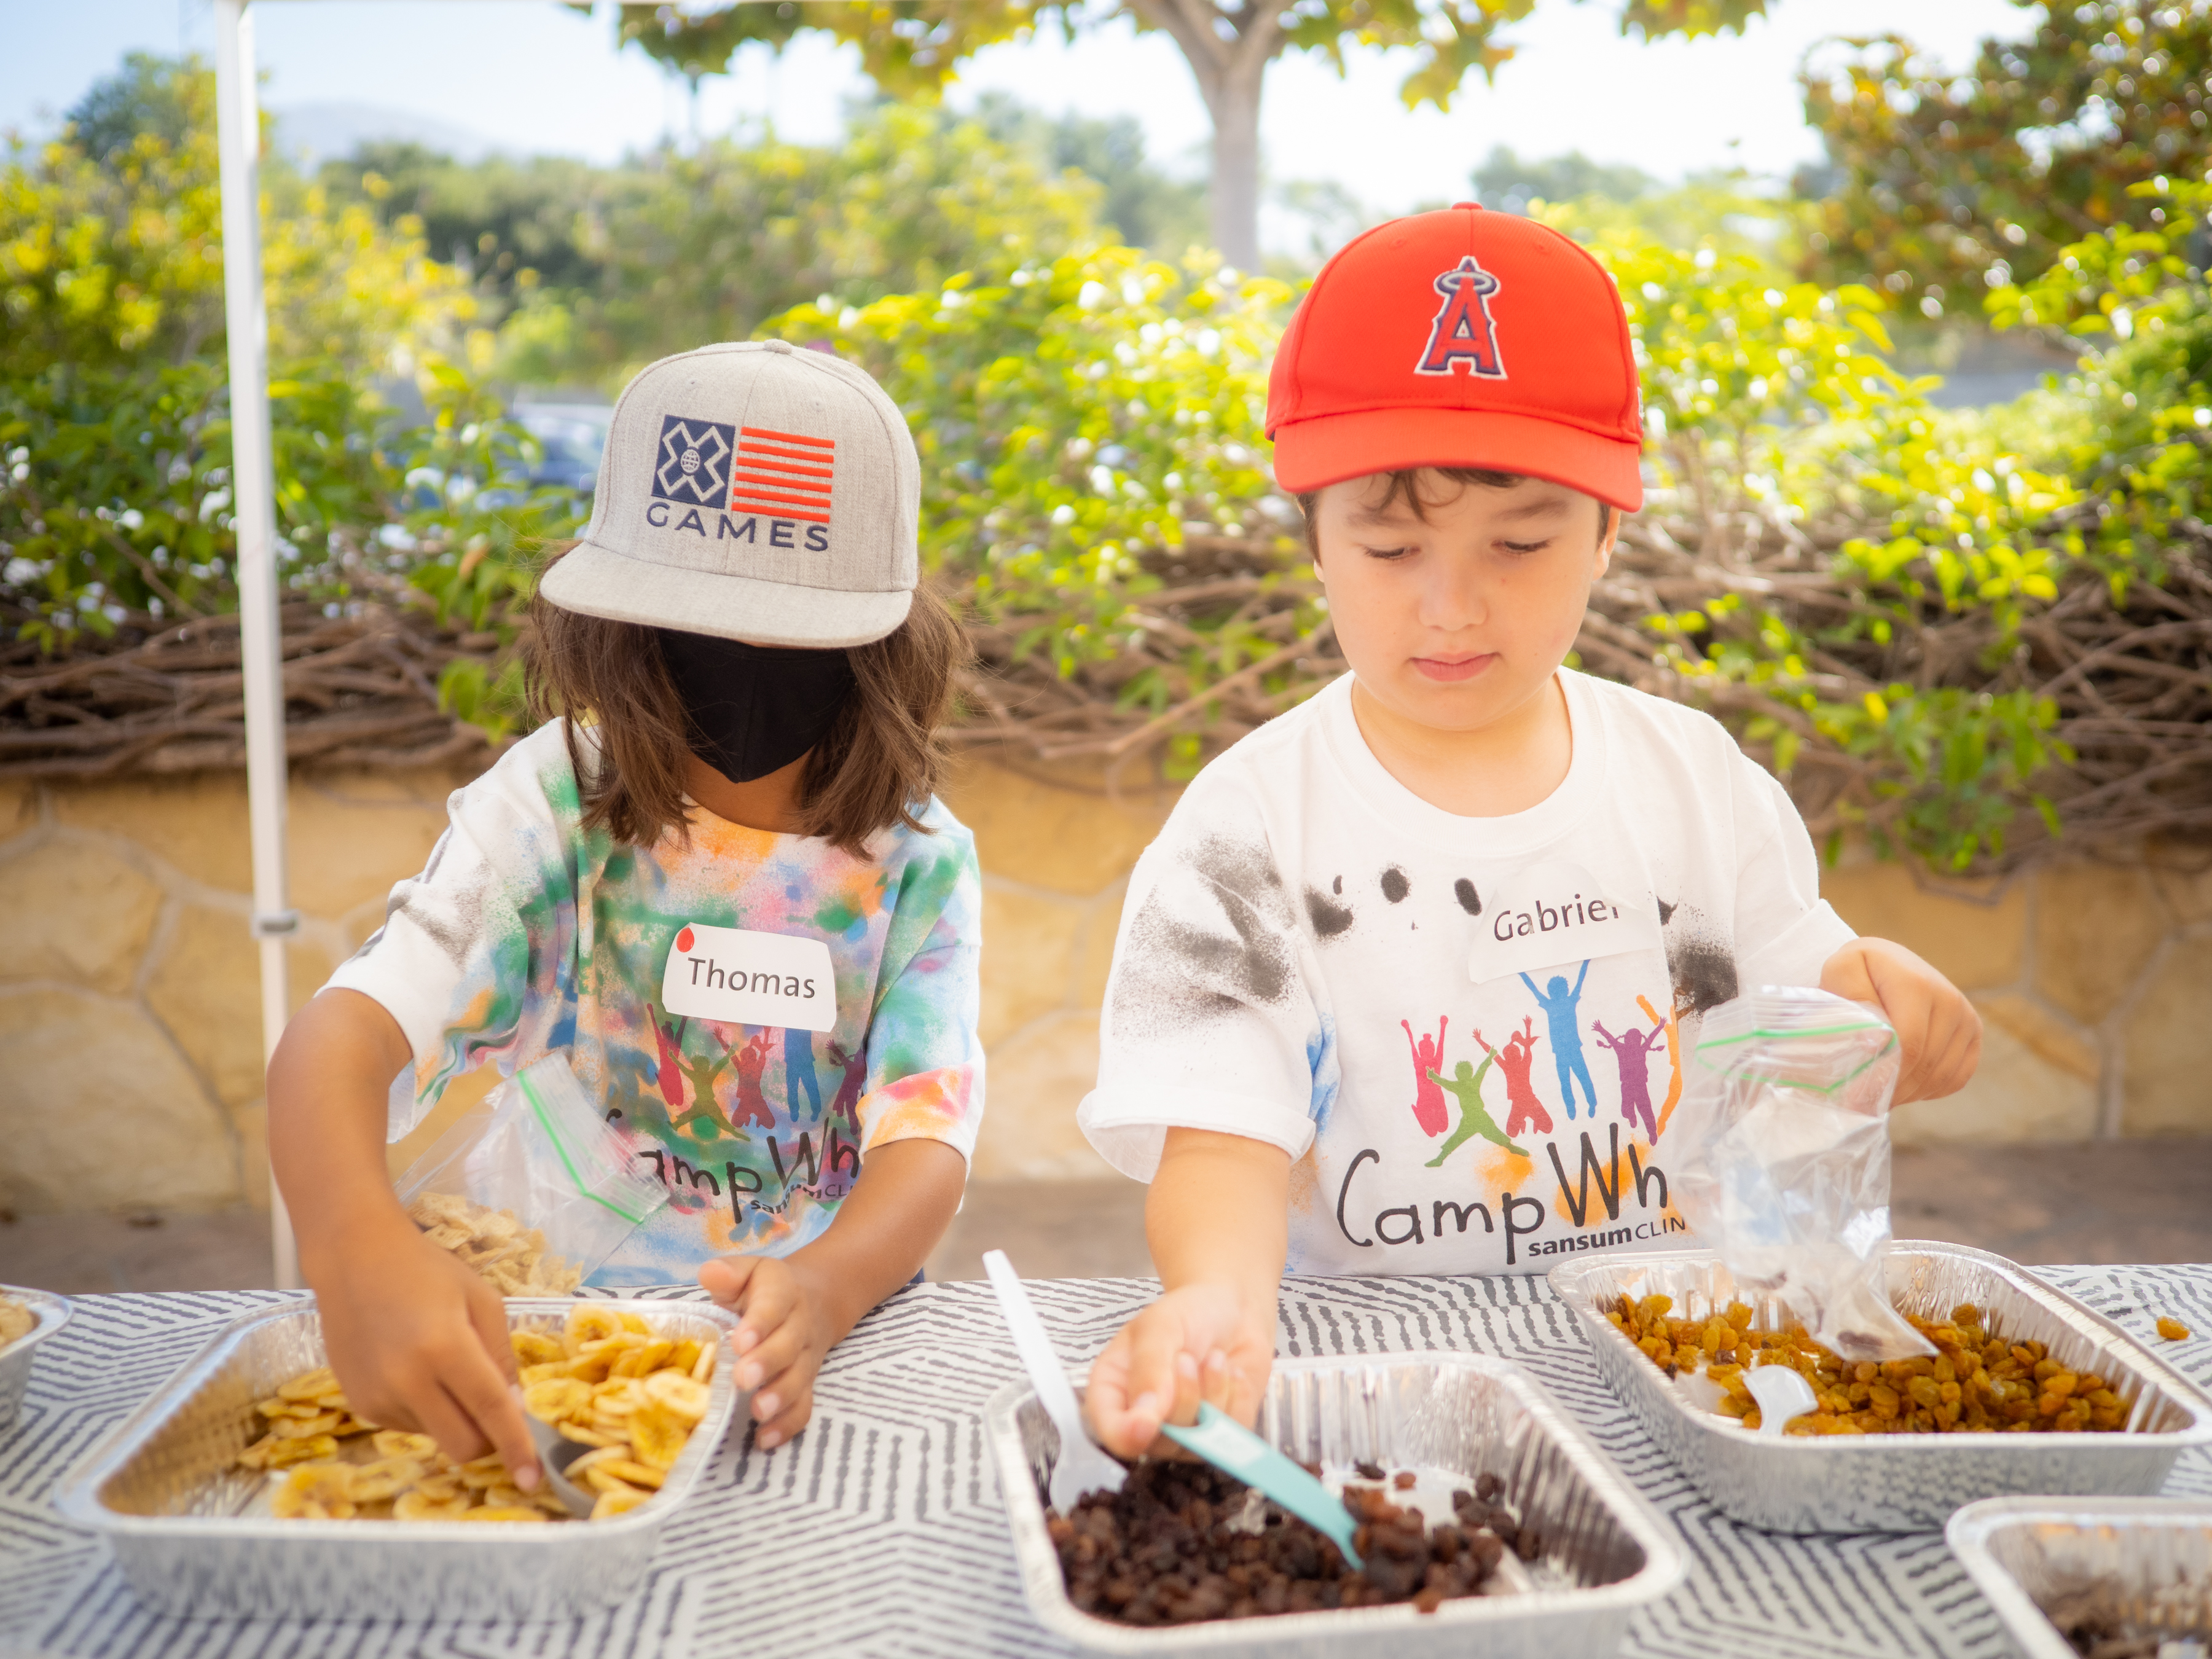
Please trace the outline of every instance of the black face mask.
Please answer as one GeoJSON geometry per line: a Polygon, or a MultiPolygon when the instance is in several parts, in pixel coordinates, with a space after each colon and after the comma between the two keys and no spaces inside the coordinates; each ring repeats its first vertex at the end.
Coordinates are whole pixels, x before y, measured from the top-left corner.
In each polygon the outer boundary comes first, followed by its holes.
{"type": "Polygon", "coordinates": [[[796,760],[825,737],[856,682],[846,649],[768,648],[709,635],[657,629],[665,664],[690,720],[692,751],[727,779],[740,783],[766,775],[796,760]]]}

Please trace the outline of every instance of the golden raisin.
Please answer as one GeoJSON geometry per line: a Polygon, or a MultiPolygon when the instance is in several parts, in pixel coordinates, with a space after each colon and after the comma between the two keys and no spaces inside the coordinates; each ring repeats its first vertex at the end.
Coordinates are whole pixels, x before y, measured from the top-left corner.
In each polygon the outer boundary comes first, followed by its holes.
{"type": "Polygon", "coordinates": [[[2160,1316],[2156,1321],[2156,1328],[2160,1337],[2170,1341],[2178,1341],[2188,1339],[2191,1334],[2190,1328],[2180,1322],[2167,1316],[2160,1316]]]}

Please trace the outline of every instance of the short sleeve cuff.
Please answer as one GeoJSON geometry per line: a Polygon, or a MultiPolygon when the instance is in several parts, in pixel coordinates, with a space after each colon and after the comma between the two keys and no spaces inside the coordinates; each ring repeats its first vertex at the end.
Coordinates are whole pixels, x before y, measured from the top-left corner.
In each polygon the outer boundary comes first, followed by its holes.
{"type": "Polygon", "coordinates": [[[1738,965],[1741,988],[1747,992],[1765,985],[1817,986],[1824,966],[1830,957],[1858,937],[1826,901],[1820,901],[1738,965]]]}
{"type": "Polygon", "coordinates": [[[980,1128],[982,1108],[982,1080],[978,1066],[957,1065],[912,1074],[878,1089],[861,1101],[858,1108],[864,1158],[881,1146],[901,1140],[931,1139],[949,1146],[970,1164],[980,1128]]]}
{"type": "Polygon", "coordinates": [[[1141,1089],[1117,1087],[1094,1090],[1079,1106],[1077,1122],[1095,1149],[1121,1174],[1148,1183],[1156,1174],[1168,1128],[1181,1127],[1243,1136],[1280,1147],[1294,1161],[1304,1155],[1314,1139],[1314,1124],[1304,1113],[1267,1100],[1223,1091],[1151,1087],[1141,1089]]]}

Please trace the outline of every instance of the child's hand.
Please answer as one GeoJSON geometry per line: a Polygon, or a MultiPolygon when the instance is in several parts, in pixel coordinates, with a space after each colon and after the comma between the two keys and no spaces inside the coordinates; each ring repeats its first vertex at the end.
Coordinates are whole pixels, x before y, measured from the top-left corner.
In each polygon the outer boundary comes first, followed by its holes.
{"type": "Polygon", "coordinates": [[[754,1391],[750,1413],[759,1426],[755,1441],[763,1449],[772,1449],[802,1431],[811,1417],[812,1383],[828,1351],[842,1333],[831,1328],[801,1267],[788,1259],[740,1255],[709,1260],[699,1270],[699,1281],[717,1304],[737,1310],[743,1318],[731,1341],[738,1357],[735,1382],[754,1391]]]}
{"type": "Polygon", "coordinates": [[[1243,1297],[1229,1286],[1201,1281],[1167,1291],[1120,1329],[1092,1366],[1084,1407],[1092,1431],[1105,1450],[1122,1457],[1135,1457],[1151,1449],[1164,1421],[1186,1426],[1194,1422],[1201,1401],[1251,1425],[1265,1393],[1273,1358],[1273,1309],[1263,1321],[1246,1317],[1243,1297]]]}
{"type": "Polygon", "coordinates": [[[1862,938],[1840,949],[1824,964],[1820,988],[1834,994],[1877,1006],[1899,1036],[1903,1057],[1893,1103],[1942,1097],[1956,1091],[1972,1078],[1978,1059],[1982,1022],[1970,1001],[1936,969],[1904,947],[1881,939],[1862,938]]]}
{"type": "Polygon", "coordinates": [[[317,1289],[323,1337],[331,1364],[356,1417],[380,1426],[431,1434],[449,1459],[465,1462],[495,1449],[523,1491],[532,1490],[540,1480],[538,1458],[515,1387],[517,1373],[503,1300],[492,1285],[403,1220],[400,1230],[366,1241],[355,1237],[316,1265],[311,1277],[317,1289]]]}

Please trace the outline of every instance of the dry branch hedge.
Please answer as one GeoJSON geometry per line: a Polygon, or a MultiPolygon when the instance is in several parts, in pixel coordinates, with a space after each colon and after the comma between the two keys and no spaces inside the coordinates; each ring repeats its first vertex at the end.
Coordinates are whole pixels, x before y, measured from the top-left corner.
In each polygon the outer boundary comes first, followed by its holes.
{"type": "MultiPolygon", "coordinates": [[[[2171,550],[2164,583],[2134,582],[2122,601],[2087,567],[2022,625],[2009,661],[1987,668],[1996,625],[1984,610],[1936,614],[1883,647],[1864,641],[1814,653],[1811,684],[1823,699],[1846,703],[1897,683],[2029,688],[2053,700],[2072,759],[2034,780],[2056,806],[2068,848],[2078,850],[2158,837],[2212,838],[2212,535],[2171,550]]],[[[994,747],[1015,763],[1049,763],[1054,776],[1103,768],[1106,788],[1152,776],[1168,738],[1195,733],[1212,753],[1294,704],[1346,666],[1328,626],[1298,633],[1318,589],[1301,556],[1278,540],[1193,537],[1174,553],[1176,576],[1133,603],[1126,649],[1065,677],[1020,647],[1017,627],[972,623],[976,665],[963,679],[963,718],[948,736],[961,747],[994,747]],[[1123,690],[1148,670],[1169,692],[1166,706],[1131,705],[1123,690]],[[1232,635],[1249,659],[1224,674],[1211,653],[1232,635]]],[[[1748,684],[1680,672],[1662,653],[1647,620],[1741,593],[1810,630],[1832,625],[1854,603],[1830,575],[1829,555],[1851,526],[1810,526],[1749,514],[1720,526],[1662,509],[1629,520],[1610,573],[1597,586],[1577,646],[1585,668],[1659,696],[1709,708],[1739,730],[1762,715],[1799,734],[1787,782],[1817,838],[1850,823],[1880,824],[1898,803],[1884,795],[1885,763],[1827,742],[1805,710],[1748,684]]],[[[126,617],[115,636],[57,661],[21,642],[0,651],[0,778],[76,779],[231,769],[245,764],[244,712],[237,618],[226,615],[167,627],[151,617],[126,617]]],[[[447,628],[397,587],[336,617],[301,603],[283,612],[287,754],[294,765],[324,768],[482,767],[497,752],[485,732],[440,708],[439,677],[455,659],[495,660],[499,636],[447,628]]],[[[2021,813],[1998,867],[2031,862],[2057,850],[2033,813],[2021,813]]],[[[1772,744],[1746,740],[1747,752],[1771,764],[1772,744]]]]}

